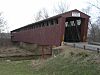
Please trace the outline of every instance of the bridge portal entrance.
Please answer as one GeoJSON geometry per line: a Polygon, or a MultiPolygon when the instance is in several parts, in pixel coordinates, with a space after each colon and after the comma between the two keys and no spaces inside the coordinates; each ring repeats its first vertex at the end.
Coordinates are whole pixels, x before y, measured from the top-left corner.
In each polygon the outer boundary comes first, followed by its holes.
{"type": "Polygon", "coordinates": [[[66,17],[65,25],[65,29],[64,38],[64,42],[80,42],[81,40],[81,32],[82,18],[80,17],[68,17],[67,19],[66,17]]]}

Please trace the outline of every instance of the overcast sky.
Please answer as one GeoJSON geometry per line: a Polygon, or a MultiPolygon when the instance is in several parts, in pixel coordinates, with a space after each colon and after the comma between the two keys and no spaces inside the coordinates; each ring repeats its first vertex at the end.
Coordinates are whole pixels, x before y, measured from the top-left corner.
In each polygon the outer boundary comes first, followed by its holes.
{"type": "Polygon", "coordinates": [[[53,10],[54,6],[56,6],[58,2],[63,1],[64,1],[70,5],[70,9],[69,7],[70,10],[75,9],[81,10],[82,8],[86,8],[87,4],[87,1],[89,0],[0,0],[0,12],[3,12],[3,15],[4,17],[7,21],[9,28],[10,31],[20,27],[24,26],[33,22],[34,22],[33,17],[34,19],[34,16],[40,9],[45,8],[48,10],[50,16],[52,16],[54,11],[53,10]]]}

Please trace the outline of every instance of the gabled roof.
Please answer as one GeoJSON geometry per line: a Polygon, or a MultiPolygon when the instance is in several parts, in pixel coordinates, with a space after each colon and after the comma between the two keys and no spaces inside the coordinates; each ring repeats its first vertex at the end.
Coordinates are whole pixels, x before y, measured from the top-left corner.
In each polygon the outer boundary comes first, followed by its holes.
{"type": "Polygon", "coordinates": [[[90,16],[76,9],[69,11],[61,14],[61,15],[66,14],[72,12],[78,12],[85,15],[85,16],[90,17],[90,16]]]}
{"type": "Polygon", "coordinates": [[[11,32],[21,29],[25,27],[30,26],[34,24],[39,23],[45,21],[46,21],[57,18],[64,16],[68,17],[66,16],[67,14],[69,18],[69,16],[72,17],[71,14],[72,16],[72,12],[77,12],[81,14],[80,18],[81,17],[84,16],[88,18],[90,17],[90,16],[76,9],[70,11],[69,11],[68,11],[64,13],[56,15],[57,16],[53,16],[43,20],[30,24],[22,27],[14,30],[12,31],[11,32]]]}

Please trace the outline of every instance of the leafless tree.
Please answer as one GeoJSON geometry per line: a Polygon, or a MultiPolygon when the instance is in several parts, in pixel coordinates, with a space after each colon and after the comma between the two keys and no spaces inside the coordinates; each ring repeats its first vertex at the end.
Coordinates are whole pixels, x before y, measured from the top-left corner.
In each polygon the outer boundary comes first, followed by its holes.
{"type": "Polygon", "coordinates": [[[47,11],[44,7],[42,10],[42,17],[43,19],[47,19],[49,16],[47,11]]]}
{"type": "Polygon", "coordinates": [[[96,9],[100,10],[100,0],[93,0],[96,2],[94,3],[90,2],[86,2],[91,5],[93,5],[91,6],[98,8],[96,9]]]}
{"type": "Polygon", "coordinates": [[[4,19],[2,15],[2,13],[0,13],[0,33],[2,33],[6,31],[7,29],[7,23],[4,19]]]}
{"type": "Polygon", "coordinates": [[[89,32],[90,34],[89,33],[90,41],[96,42],[100,42],[100,27],[97,21],[96,22],[91,24],[92,27],[91,28],[89,32]]]}
{"type": "Polygon", "coordinates": [[[90,14],[92,7],[90,5],[88,6],[87,7],[82,9],[82,10],[85,14],[90,15],[90,14]]]}
{"type": "Polygon", "coordinates": [[[35,17],[34,16],[35,21],[37,21],[41,20],[41,11],[37,12],[37,13],[35,17]]]}
{"type": "MultiPolygon", "coordinates": [[[[92,8],[95,8],[95,11],[97,15],[98,16],[94,16],[96,17],[96,20],[93,24],[90,20],[91,29],[90,27],[90,36],[92,40],[92,41],[96,42],[100,42],[100,38],[99,40],[100,36],[100,14],[99,16],[100,12],[100,7],[99,3],[100,5],[100,0],[94,0],[94,2],[93,3],[89,1],[88,3],[92,8]],[[96,9],[97,9],[98,10],[96,10],[96,9]],[[97,12],[98,12],[98,13],[97,14],[97,12]]],[[[94,10],[94,9],[93,9],[93,10],[94,10]]]]}
{"type": "MultiPolygon", "coordinates": [[[[99,40],[100,36],[100,15],[97,15],[93,16],[93,18],[96,18],[96,21],[92,22],[93,19],[91,17],[89,23],[89,27],[87,28],[89,28],[88,32],[89,42],[92,42],[90,41],[95,42],[100,42],[100,38],[99,40]]],[[[92,17],[92,15],[94,14],[92,13],[91,13],[94,9],[92,8],[94,8],[98,9],[94,11],[97,12],[98,12],[98,10],[100,14],[100,7],[98,4],[99,2],[100,4],[100,1],[99,0],[95,0],[95,2],[94,3],[88,2],[89,6],[85,9],[83,9],[83,13],[84,12],[92,17]]],[[[98,14],[99,13],[97,13],[97,14],[98,14]]]]}
{"type": "Polygon", "coordinates": [[[0,46],[4,44],[5,43],[7,43],[3,41],[5,41],[6,38],[7,40],[7,34],[6,36],[7,33],[5,32],[9,31],[7,29],[7,23],[4,19],[2,15],[4,13],[0,13],[0,46]]]}
{"type": "Polygon", "coordinates": [[[68,11],[69,7],[69,4],[64,1],[65,2],[58,2],[58,3],[54,8],[54,12],[58,14],[64,13],[64,12],[68,11]]]}
{"type": "Polygon", "coordinates": [[[35,21],[37,21],[45,19],[49,17],[47,10],[45,8],[41,9],[41,10],[37,12],[36,16],[34,17],[35,21]]]}

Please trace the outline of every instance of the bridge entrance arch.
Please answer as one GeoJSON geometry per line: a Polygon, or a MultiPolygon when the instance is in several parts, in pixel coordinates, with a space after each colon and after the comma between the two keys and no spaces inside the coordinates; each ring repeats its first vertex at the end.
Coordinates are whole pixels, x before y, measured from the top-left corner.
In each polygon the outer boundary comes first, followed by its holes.
{"type": "Polygon", "coordinates": [[[86,42],[87,40],[88,25],[89,19],[91,17],[86,14],[80,11],[76,10],[71,10],[73,11],[70,11],[66,13],[65,13],[61,16],[64,17],[64,22],[63,29],[64,27],[63,31],[64,29],[63,33],[63,37],[64,35],[63,40],[65,42],[86,42]]]}
{"type": "Polygon", "coordinates": [[[72,17],[68,17],[70,18],[66,18],[65,27],[64,41],[67,42],[80,42],[81,40],[81,29],[82,19],[84,18],[76,17],[78,18],[72,17]]]}

